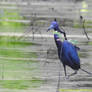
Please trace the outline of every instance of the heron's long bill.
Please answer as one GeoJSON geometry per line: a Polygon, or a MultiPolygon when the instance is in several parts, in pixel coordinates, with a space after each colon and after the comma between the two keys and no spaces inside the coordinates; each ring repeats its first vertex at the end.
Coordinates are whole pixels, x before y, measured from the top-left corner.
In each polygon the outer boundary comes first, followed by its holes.
{"type": "Polygon", "coordinates": [[[48,29],[49,30],[54,29],[54,25],[50,25],[48,29]]]}

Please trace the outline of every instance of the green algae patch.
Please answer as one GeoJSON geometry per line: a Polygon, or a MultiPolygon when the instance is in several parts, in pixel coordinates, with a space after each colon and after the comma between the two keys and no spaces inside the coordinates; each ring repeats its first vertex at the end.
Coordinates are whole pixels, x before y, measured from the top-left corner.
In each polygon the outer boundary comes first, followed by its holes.
{"type": "Polygon", "coordinates": [[[17,58],[36,58],[37,56],[38,55],[34,52],[25,52],[20,50],[12,49],[0,49],[0,56],[3,57],[17,58]]]}
{"type": "Polygon", "coordinates": [[[23,90],[30,88],[35,88],[40,87],[43,82],[43,80],[38,79],[34,79],[32,80],[0,80],[0,86],[4,88],[13,89],[21,89],[19,90],[25,89],[23,90]]]}
{"type": "Polygon", "coordinates": [[[23,41],[18,40],[18,37],[14,37],[13,35],[13,37],[7,36],[0,36],[0,47],[5,47],[9,48],[14,47],[14,48],[19,47],[24,48],[22,47],[28,46],[37,45],[35,43],[23,41]]]}
{"type": "Polygon", "coordinates": [[[91,41],[87,43],[89,44],[87,45],[92,45],[92,41],[91,41]]]}

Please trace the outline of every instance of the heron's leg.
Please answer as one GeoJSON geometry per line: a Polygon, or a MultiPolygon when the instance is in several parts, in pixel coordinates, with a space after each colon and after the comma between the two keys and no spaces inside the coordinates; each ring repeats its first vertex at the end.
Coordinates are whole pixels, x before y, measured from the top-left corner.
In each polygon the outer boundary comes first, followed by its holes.
{"type": "Polygon", "coordinates": [[[66,70],[66,66],[64,64],[64,68],[65,76],[65,80],[70,78],[68,77],[70,76],[67,76],[66,70]]]}
{"type": "Polygon", "coordinates": [[[85,70],[81,68],[80,69],[90,75],[92,75],[92,73],[85,70]]]}
{"type": "Polygon", "coordinates": [[[75,70],[75,72],[69,75],[68,76],[68,77],[73,76],[76,74],[77,74],[77,70],[75,70]]]}
{"type": "Polygon", "coordinates": [[[64,64],[64,68],[65,76],[67,76],[66,70],[66,66],[64,64]]]}

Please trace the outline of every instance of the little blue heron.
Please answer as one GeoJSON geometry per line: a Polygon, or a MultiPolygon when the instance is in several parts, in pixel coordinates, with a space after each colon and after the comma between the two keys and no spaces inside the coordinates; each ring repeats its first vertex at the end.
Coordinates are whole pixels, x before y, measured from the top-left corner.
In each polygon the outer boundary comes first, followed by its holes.
{"type": "Polygon", "coordinates": [[[75,70],[75,73],[71,74],[71,76],[77,73],[77,72],[80,68],[80,60],[77,52],[77,48],[75,47],[76,46],[71,43],[67,41],[69,40],[64,40],[63,42],[61,41],[58,34],[54,34],[54,37],[56,45],[58,50],[58,54],[59,58],[62,63],[64,67],[65,76],[67,76],[66,71],[66,65],[70,67],[74,70],[75,70]]]}
{"type": "Polygon", "coordinates": [[[77,50],[79,49],[79,48],[68,41],[66,37],[65,32],[61,31],[60,32],[59,26],[55,18],[54,20],[51,24],[47,31],[52,30],[50,29],[54,29],[54,31],[59,33],[63,33],[65,38],[65,40],[63,41],[61,41],[58,34],[56,33],[54,35],[55,42],[58,50],[58,54],[59,58],[62,63],[64,67],[65,76],[67,76],[66,69],[66,65],[70,67],[74,70],[75,70],[75,72],[68,76],[71,76],[77,73],[78,70],[80,69],[85,72],[89,74],[92,74],[83,69],[81,69],[80,62],[80,58],[79,58],[77,50]]]}
{"type": "MultiPolygon", "coordinates": [[[[85,72],[92,75],[92,73],[89,72],[81,68],[80,61],[80,59],[78,55],[77,50],[78,50],[80,49],[76,47],[78,46],[73,45],[72,43],[68,42],[68,40],[61,41],[61,39],[60,39],[58,34],[57,33],[56,31],[54,34],[54,38],[57,48],[58,52],[58,56],[63,65],[64,69],[65,75],[66,78],[70,78],[69,77],[74,75],[78,73],[76,72],[80,69],[85,72]],[[75,72],[67,76],[66,69],[66,65],[70,67],[74,70],[75,70],[75,72]]],[[[56,92],[59,92],[60,82],[60,70],[59,72],[59,78],[56,92]]]]}
{"type": "MultiPolygon", "coordinates": [[[[74,45],[70,42],[67,40],[66,35],[63,36],[65,36],[65,40],[63,41],[61,41],[61,40],[58,34],[57,35],[58,32],[62,33],[59,29],[56,21],[52,22],[52,23],[48,30],[53,29],[54,29],[55,33],[54,34],[54,38],[57,48],[58,52],[58,56],[63,65],[65,74],[65,77],[68,77],[69,79],[69,77],[74,75],[78,73],[76,72],[80,69],[85,72],[89,74],[92,74],[92,73],[88,72],[85,70],[81,68],[80,62],[80,58],[79,58],[77,50],[80,49],[78,47],[74,45]],[[66,66],[68,66],[72,68],[75,72],[67,76],[66,70],[66,66]]],[[[60,82],[60,70],[59,72],[59,80],[58,81],[57,88],[56,92],[59,92],[60,82]]]]}

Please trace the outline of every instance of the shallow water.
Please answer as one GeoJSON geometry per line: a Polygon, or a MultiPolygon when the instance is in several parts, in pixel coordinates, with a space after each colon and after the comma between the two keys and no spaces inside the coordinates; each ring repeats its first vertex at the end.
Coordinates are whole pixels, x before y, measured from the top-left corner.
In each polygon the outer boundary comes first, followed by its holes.
{"type": "Polygon", "coordinates": [[[2,90],[2,92],[8,91],[10,92],[11,90],[11,92],[15,90],[27,90],[31,88],[31,89],[35,88],[39,88],[42,84],[44,80],[43,81],[40,77],[36,77],[39,75],[40,71],[40,62],[35,58],[39,58],[38,57],[37,53],[32,51],[32,49],[28,49],[29,47],[32,48],[31,47],[36,45],[37,47],[37,44],[25,41],[19,41],[17,37],[1,36],[0,39],[0,90],[2,90]]]}
{"type": "MultiPolygon", "coordinates": [[[[11,39],[8,37],[10,39],[0,37],[0,59],[0,69],[1,67],[0,78],[2,80],[29,80],[29,81],[34,79],[37,80],[35,81],[40,80],[39,82],[35,83],[36,88],[34,88],[34,84],[27,82],[24,81],[24,84],[26,84],[26,86],[31,85],[26,89],[21,89],[21,90],[14,88],[16,89],[11,89],[8,87],[9,89],[1,87],[2,91],[3,92],[7,91],[12,92],[12,91],[19,92],[56,92],[58,82],[59,74],[59,70],[60,72],[60,86],[59,91],[62,92],[74,92],[76,88],[77,90],[77,92],[92,92],[91,88],[92,90],[92,76],[91,76],[80,70],[79,70],[77,75],[73,76],[68,79],[65,78],[64,73],[63,67],[59,60],[57,54],[57,49],[55,44],[54,41],[52,32],[47,33],[41,30],[41,33],[40,35],[38,31],[39,37],[38,36],[24,37],[24,35],[26,35],[28,36],[28,32],[27,34],[24,33],[22,37],[19,37],[11,39]],[[50,36],[52,37],[45,37],[41,35],[42,34],[52,35],[50,36]],[[30,42],[33,42],[34,44],[33,46],[30,42]],[[61,64],[61,68],[60,65],[60,63],[61,64]],[[33,88],[32,86],[33,84],[33,88]]],[[[75,31],[71,31],[71,32],[66,31],[68,39],[72,39],[77,41],[77,46],[80,47],[80,51],[78,51],[80,57],[81,63],[82,68],[90,72],[92,72],[92,61],[91,63],[92,57],[92,40],[91,38],[89,42],[86,38],[87,37],[74,37],[74,35],[72,35],[77,33],[75,31]]],[[[70,74],[74,72],[73,70],[68,67],[67,68],[67,74],[70,74]]],[[[80,33],[80,35],[83,35],[81,32],[80,33]]],[[[79,34],[78,32],[77,36],[79,34]]],[[[90,36],[92,35],[90,34],[89,34],[90,36]]],[[[30,34],[32,34],[31,32],[30,34]]],[[[21,86],[20,84],[19,86],[21,86]]]]}

